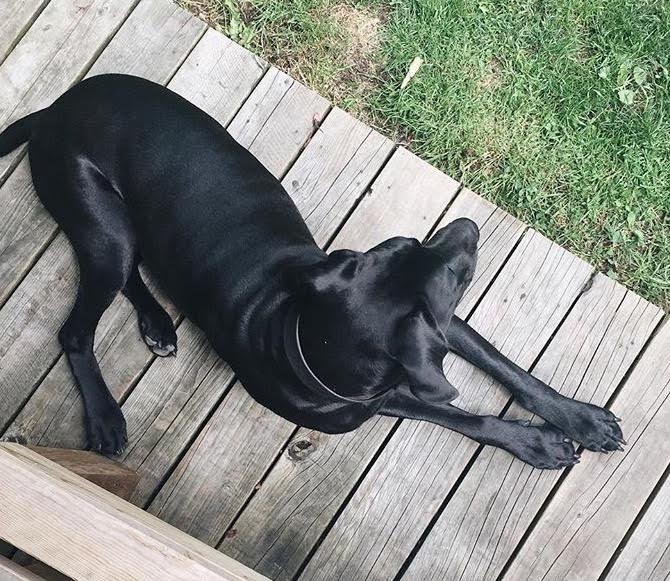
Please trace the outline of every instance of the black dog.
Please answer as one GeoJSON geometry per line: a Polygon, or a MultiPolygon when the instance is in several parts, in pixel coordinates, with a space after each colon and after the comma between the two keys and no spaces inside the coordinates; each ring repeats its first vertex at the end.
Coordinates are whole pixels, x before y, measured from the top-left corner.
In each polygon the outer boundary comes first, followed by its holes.
{"type": "Polygon", "coordinates": [[[295,424],[330,433],[351,431],[376,414],[430,421],[457,431],[483,443],[501,447],[536,467],[557,468],[578,462],[571,439],[599,452],[620,449],[623,438],[615,417],[609,411],[564,397],[508,360],[453,313],[475,271],[478,227],[468,219],[458,219],[439,231],[425,244],[401,237],[388,240],[367,252],[339,251],[327,255],[315,243],[295,205],[277,180],[208,115],[163,87],[131,76],[103,75],[79,83],[48,108],[17,121],[0,135],[0,156],[28,140],[33,179],[40,199],[72,242],[79,263],[80,280],[76,303],[58,335],[83,397],[90,448],[110,454],[122,452],[128,440],[122,412],[107,389],[93,353],[94,333],[100,317],[120,290],[137,309],[141,333],[152,351],[161,356],[176,353],[176,335],[171,319],[147,289],[137,269],[141,260],[149,267],[171,300],[205,332],[218,353],[227,359],[254,399],[295,424]],[[491,416],[474,416],[449,404],[459,393],[443,376],[442,361],[449,349],[504,383],[521,405],[550,422],[536,427],[491,416]]]}

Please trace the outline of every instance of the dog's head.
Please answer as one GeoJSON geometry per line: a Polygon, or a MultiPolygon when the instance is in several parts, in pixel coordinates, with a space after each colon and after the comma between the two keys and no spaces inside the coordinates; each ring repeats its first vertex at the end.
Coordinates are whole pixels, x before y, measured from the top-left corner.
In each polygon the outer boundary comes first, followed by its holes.
{"type": "Polygon", "coordinates": [[[306,361],[321,381],[342,395],[353,397],[367,397],[400,380],[405,380],[416,396],[427,401],[443,398],[435,379],[442,376],[442,360],[447,350],[444,332],[475,271],[479,230],[472,220],[461,218],[439,230],[424,245],[414,239],[398,237],[390,239],[364,253],[345,250],[335,251],[324,261],[301,271],[294,282],[300,301],[300,342],[306,361]]]}

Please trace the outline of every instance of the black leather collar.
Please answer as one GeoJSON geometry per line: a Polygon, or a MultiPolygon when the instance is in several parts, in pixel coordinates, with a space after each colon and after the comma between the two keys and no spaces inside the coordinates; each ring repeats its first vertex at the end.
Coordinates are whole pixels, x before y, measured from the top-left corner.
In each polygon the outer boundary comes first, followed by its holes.
{"type": "Polygon", "coordinates": [[[293,370],[302,383],[311,389],[316,391],[325,392],[331,396],[343,401],[354,403],[367,403],[377,401],[387,394],[389,390],[385,390],[378,394],[368,398],[354,398],[341,395],[331,389],[322,382],[311,369],[305,359],[300,343],[299,332],[300,314],[295,302],[290,308],[285,321],[284,328],[284,345],[287,358],[293,370]]]}

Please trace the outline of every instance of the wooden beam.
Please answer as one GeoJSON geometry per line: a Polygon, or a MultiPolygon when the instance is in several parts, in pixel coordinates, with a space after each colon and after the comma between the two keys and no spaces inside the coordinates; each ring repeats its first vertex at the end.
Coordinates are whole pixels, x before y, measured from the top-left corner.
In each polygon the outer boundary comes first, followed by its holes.
{"type": "Polygon", "coordinates": [[[168,571],[172,579],[193,580],[261,580],[266,578],[228,557],[26,448],[17,444],[1,443],[0,448],[0,488],[3,492],[0,507],[0,537],[74,579],[90,581],[106,579],[162,579],[168,571]]]}
{"type": "Polygon", "coordinates": [[[30,447],[29,448],[42,456],[125,500],[129,500],[139,481],[139,475],[134,471],[113,460],[99,454],[88,451],[42,447],[30,447]]]}
{"type": "Polygon", "coordinates": [[[30,26],[34,19],[44,7],[48,0],[24,0],[20,2],[10,2],[8,1],[0,3],[0,63],[4,60],[15,44],[30,26]]]}

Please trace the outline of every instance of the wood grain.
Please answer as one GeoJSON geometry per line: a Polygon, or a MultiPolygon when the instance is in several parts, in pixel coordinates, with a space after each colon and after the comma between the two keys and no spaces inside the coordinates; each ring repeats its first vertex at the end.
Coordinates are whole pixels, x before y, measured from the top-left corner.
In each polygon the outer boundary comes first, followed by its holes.
{"type": "Polygon", "coordinates": [[[335,106],[313,136],[308,147],[301,155],[298,162],[293,166],[282,182],[301,212],[317,243],[324,246],[347,216],[392,152],[392,142],[335,106]]]}
{"type": "MultiPolygon", "coordinates": [[[[204,24],[168,0],[142,0],[96,61],[87,76],[110,72],[126,73],[144,77],[159,83],[166,83],[197,41],[204,31],[204,24]]],[[[7,298],[56,233],[57,227],[36,196],[32,183],[28,160],[24,159],[0,189],[0,219],[3,225],[0,235],[0,305],[7,298]]],[[[52,99],[61,95],[54,93],[52,99]]]]}
{"type": "Polygon", "coordinates": [[[200,330],[186,320],[178,329],[179,357],[152,365],[122,407],[128,423],[130,446],[121,459],[125,464],[137,470],[140,476],[140,482],[131,500],[142,507],[147,503],[205,422],[210,412],[219,402],[233,382],[233,372],[214,352],[200,330]]]}
{"type": "Polygon", "coordinates": [[[0,444],[0,481],[3,492],[3,501],[0,505],[0,535],[19,548],[74,579],[90,581],[106,579],[122,580],[163,578],[168,571],[171,579],[196,580],[260,580],[265,578],[249,569],[106,491],[18,444],[0,444]],[[35,524],[39,522],[39,534],[35,534],[35,524]]]}
{"type": "MultiPolygon", "coordinates": [[[[408,577],[429,580],[458,579],[487,580],[498,576],[524,532],[530,525],[561,475],[561,471],[554,471],[534,469],[499,449],[487,447],[481,453],[452,497],[407,571],[408,577]]],[[[590,290],[582,294],[535,367],[532,373],[565,395],[603,406],[624,377],[660,320],[662,312],[605,276],[597,275],[590,290]]],[[[533,415],[514,404],[505,417],[514,419],[531,419],[533,415]]],[[[593,459],[594,453],[585,451],[576,472],[593,459]]]]}
{"type": "Polygon", "coordinates": [[[209,28],[169,84],[169,88],[184,97],[225,126],[229,124],[244,101],[242,97],[248,97],[266,71],[268,64],[218,32],[209,28]]]}
{"type": "Polygon", "coordinates": [[[623,453],[594,455],[589,462],[570,472],[543,512],[542,517],[523,544],[503,579],[518,581],[529,579],[589,580],[598,578],[670,462],[670,341],[670,324],[666,321],[646,349],[611,406],[612,411],[623,420],[621,425],[628,443],[623,453]]]}
{"type": "Polygon", "coordinates": [[[129,74],[149,79],[162,84],[171,79],[187,56],[206,31],[206,24],[169,0],[141,0],[133,12],[100,55],[86,74],[86,78],[107,73],[129,74]]]}
{"type": "Polygon", "coordinates": [[[263,165],[275,175],[283,176],[289,164],[293,162],[306,143],[306,136],[311,136],[317,129],[330,106],[327,100],[272,66],[262,79],[256,89],[242,107],[229,127],[230,133],[235,136],[236,140],[259,159],[263,165]]]}
{"type": "MultiPolygon", "coordinates": [[[[301,579],[326,579],[356,577],[385,580],[394,577],[478,448],[477,443],[449,430],[423,422],[403,421],[366,476],[301,575],[301,579]]],[[[518,364],[527,368],[540,353],[583,288],[591,272],[589,266],[534,231],[528,231],[470,318],[470,324],[518,364]]],[[[461,393],[454,404],[473,413],[498,415],[510,398],[491,379],[462,360],[447,356],[446,374],[461,393]]]]}
{"type": "Polygon", "coordinates": [[[426,235],[435,223],[437,218],[455,196],[459,187],[458,182],[421,160],[404,148],[400,147],[361,201],[357,210],[349,219],[345,228],[339,233],[332,246],[333,249],[349,247],[366,250],[380,242],[394,236],[422,237],[426,235]]]}
{"type": "Polygon", "coordinates": [[[25,0],[21,2],[4,2],[0,4],[0,64],[4,60],[14,46],[25,32],[30,26],[36,17],[49,0],[25,0]]]}
{"type": "Polygon", "coordinates": [[[116,461],[93,452],[58,448],[38,447],[29,447],[32,451],[74,473],[121,498],[127,501],[135,489],[139,480],[138,474],[116,461]]]}
{"type": "Polygon", "coordinates": [[[657,495],[649,506],[611,568],[605,579],[612,581],[627,579],[639,581],[664,581],[670,577],[670,480],[666,480],[657,495]]]}
{"type": "MultiPolygon", "coordinates": [[[[0,126],[4,126],[27,114],[47,106],[73,83],[81,77],[136,4],[138,0],[51,0],[20,41],[0,66],[0,126]]],[[[0,159],[0,184],[4,181],[23,151],[23,147],[0,159]]]]}
{"type": "MultiPolygon", "coordinates": [[[[224,537],[219,549],[274,579],[289,579],[293,577],[369,464],[396,422],[392,418],[380,418],[372,420],[355,432],[339,436],[328,436],[314,431],[301,429],[291,442],[241,515],[232,525],[233,534],[224,537]],[[292,450],[296,445],[309,452],[296,455],[292,450]]],[[[439,225],[443,225],[459,217],[469,217],[478,223],[481,231],[480,246],[480,264],[486,265],[481,275],[475,278],[469,292],[469,305],[474,305],[488,287],[505,259],[504,248],[509,253],[523,232],[523,225],[469,190],[464,190],[457,196],[439,225]]],[[[415,225],[411,224],[412,215],[401,211],[392,218],[399,230],[422,239],[427,233],[423,217],[417,215],[415,225]]],[[[447,182],[437,180],[433,190],[421,185],[421,195],[439,195],[447,182]]],[[[364,248],[379,241],[374,231],[368,231],[360,245],[364,248]]],[[[340,241],[355,240],[347,222],[342,231],[340,241]]],[[[402,163],[410,176],[419,168],[402,163]]],[[[471,309],[467,304],[460,314],[467,315],[471,309]]],[[[407,192],[405,184],[400,183],[400,192],[407,192]]],[[[384,204],[384,199],[381,193],[377,203],[384,204]]],[[[385,179],[386,168],[379,179],[385,179]]],[[[369,208],[373,216],[377,208],[369,208]]]]}

